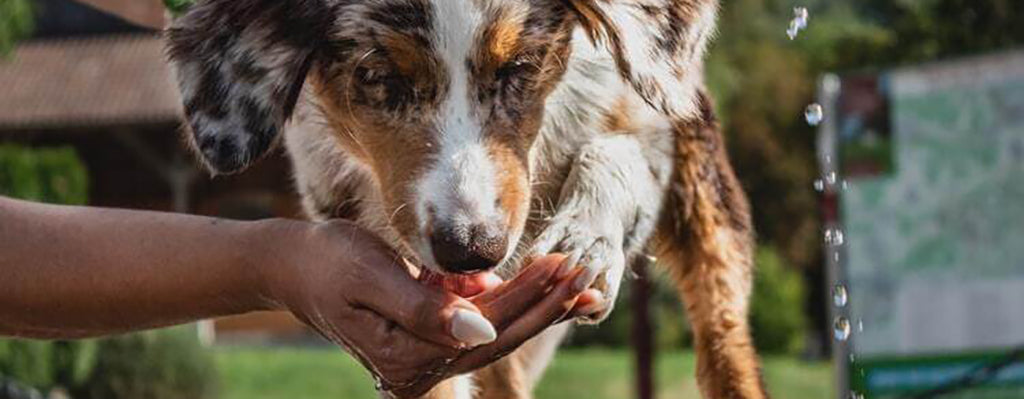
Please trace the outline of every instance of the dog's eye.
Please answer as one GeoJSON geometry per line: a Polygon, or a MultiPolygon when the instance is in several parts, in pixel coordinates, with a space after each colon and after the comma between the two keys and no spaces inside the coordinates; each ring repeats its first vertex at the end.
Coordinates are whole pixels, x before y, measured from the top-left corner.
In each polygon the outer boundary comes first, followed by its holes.
{"type": "Polygon", "coordinates": [[[397,73],[393,71],[385,69],[370,68],[364,67],[360,67],[354,72],[359,84],[370,86],[374,85],[387,84],[399,78],[397,73]]]}
{"type": "Polygon", "coordinates": [[[531,57],[519,57],[504,64],[495,71],[495,77],[500,80],[504,80],[515,77],[536,69],[535,65],[531,57]]]}

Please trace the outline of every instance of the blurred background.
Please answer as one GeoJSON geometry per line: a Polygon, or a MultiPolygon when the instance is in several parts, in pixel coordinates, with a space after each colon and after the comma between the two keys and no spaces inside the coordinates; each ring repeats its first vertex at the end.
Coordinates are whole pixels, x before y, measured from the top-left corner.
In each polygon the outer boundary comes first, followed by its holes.
{"type": "MultiPolygon", "coordinates": [[[[768,388],[778,398],[881,397],[1024,398],[1021,311],[1024,307],[1024,177],[1024,14],[1024,0],[732,0],[723,2],[717,39],[711,49],[706,72],[726,132],[731,159],[752,202],[758,238],[756,282],[750,317],[768,388]],[[810,19],[794,40],[786,35],[796,7],[807,7],[810,19]],[[808,124],[807,105],[822,104],[824,122],[808,124]]],[[[158,28],[190,2],[186,0],[0,0],[0,195],[47,202],[159,210],[242,219],[302,216],[283,154],[275,153],[242,175],[212,179],[199,168],[178,137],[182,122],[179,98],[165,62],[158,28]]],[[[372,382],[358,364],[283,313],[259,313],[127,336],[71,342],[0,340],[0,397],[148,398],[374,398],[372,382]]],[[[601,326],[576,329],[537,390],[538,398],[697,398],[690,330],[671,286],[654,268],[626,286],[616,313],[601,326]]]]}

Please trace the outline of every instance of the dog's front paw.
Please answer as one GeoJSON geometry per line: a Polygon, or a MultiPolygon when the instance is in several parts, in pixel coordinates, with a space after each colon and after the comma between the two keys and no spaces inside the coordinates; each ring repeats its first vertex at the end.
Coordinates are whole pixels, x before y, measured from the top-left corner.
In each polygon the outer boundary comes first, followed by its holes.
{"type": "MultiPolygon", "coordinates": [[[[573,267],[585,268],[583,280],[590,287],[602,292],[602,299],[581,309],[581,315],[578,320],[582,323],[595,324],[605,320],[613,309],[625,268],[625,256],[623,248],[623,229],[614,223],[593,223],[586,219],[560,214],[552,218],[549,224],[536,239],[531,253],[537,256],[553,253],[564,253],[569,255],[569,262],[574,263],[573,267]]],[[[611,218],[598,218],[606,221],[611,218]]]]}

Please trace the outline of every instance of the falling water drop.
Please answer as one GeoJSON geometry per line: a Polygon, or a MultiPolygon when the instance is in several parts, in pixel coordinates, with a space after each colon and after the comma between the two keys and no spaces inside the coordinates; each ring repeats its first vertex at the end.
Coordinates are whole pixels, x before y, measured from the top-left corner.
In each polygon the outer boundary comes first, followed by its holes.
{"type": "Polygon", "coordinates": [[[812,103],[806,107],[805,112],[805,118],[807,123],[812,126],[818,126],[822,121],[824,117],[823,112],[823,108],[820,104],[812,103]]]}
{"type": "Polygon", "coordinates": [[[848,301],[848,297],[847,290],[845,286],[841,284],[836,284],[832,290],[833,302],[835,306],[841,308],[845,306],[848,301]]]}
{"type": "Polygon", "coordinates": [[[842,230],[836,228],[832,229],[826,229],[824,236],[825,243],[831,246],[837,247],[843,245],[844,241],[844,236],[842,230]]]}
{"type": "Polygon", "coordinates": [[[854,391],[851,391],[848,396],[848,399],[864,399],[864,396],[854,391]]]}
{"type": "Polygon", "coordinates": [[[787,36],[791,40],[795,39],[799,33],[800,28],[799,27],[799,22],[795,19],[790,21],[789,26],[786,31],[787,36]]]}
{"type": "Polygon", "coordinates": [[[837,251],[833,253],[833,258],[835,262],[839,262],[840,260],[840,255],[838,251],[837,251]]]}
{"type": "Polygon", "coordinates": [[[859,332],[863,332],[864,328],[863,321],[862,319],[858,319],[857,324],[857,331],[859,332]]]}
{"type": "Polygon", "coordinates": [[[838,179],[838,174],[834,171],[832,171],[825,174],[824,179],[828,186],[834,186],[836,183],[838,179]]]}
{"type": "Polygon", "coordinates": [[[802,30],[806,28],[808,23],[809,13],[806,7],[795,7],[793,11],[794,11],[794,21],[798,21],[797,22],[798,29],[802,30]]]}
{"type": "Polygon", "coordinates": [[[816,179],[813,183],[813,184],[815,191],[819,192],[823,192],[825,187],[824,182],[822,179],[816,179]]]}
{"type": "Polygon", "coordinates": [[[848,319],[840,316],[835,318],[833,325],[833,335],[836,340],[841,342],[845,341],[850,337],[851,327],[848,319]]]}
{"type": "Polygon", "coordinates": [[[844,180],[841,181],[841,189],[844,191],[848,190],[849,186],[848,181],[844,179],[844,180]]]}
{"type": "Polygon", "coordinates": [[[376,376],[373,377],[375,390],[379,392],[384,390],[383,389],[383,383],[380,377],[376,376]]]}

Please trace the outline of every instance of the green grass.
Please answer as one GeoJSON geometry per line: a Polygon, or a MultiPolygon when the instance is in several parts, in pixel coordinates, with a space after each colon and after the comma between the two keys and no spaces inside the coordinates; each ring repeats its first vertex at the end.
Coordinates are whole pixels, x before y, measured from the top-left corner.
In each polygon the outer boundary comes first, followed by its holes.
{"type": "MultiPolygon", "coordinates": [[[[327,398],[375,398],[370,379],[358,363],[340,352],[321,349],[267,348],[235,348],[218,350],[216,355],[221,377],[221,399],[327,398]]],[[[561,350],[536,392],[538,399],[555,398],[619,399],[632,397],[632,358],[627,350],[561,350]]],[[[766,383],[775,398],[826,398],[830,395],[832,383],[831,367],[826,363],[808,363],[789,358],[766,357],[764,361],[766,383]]],[[[699,399],[694,378],[694,355],[689,352],[659,353],[657,368],[658,397],[668,399],[699,399]]]]}

